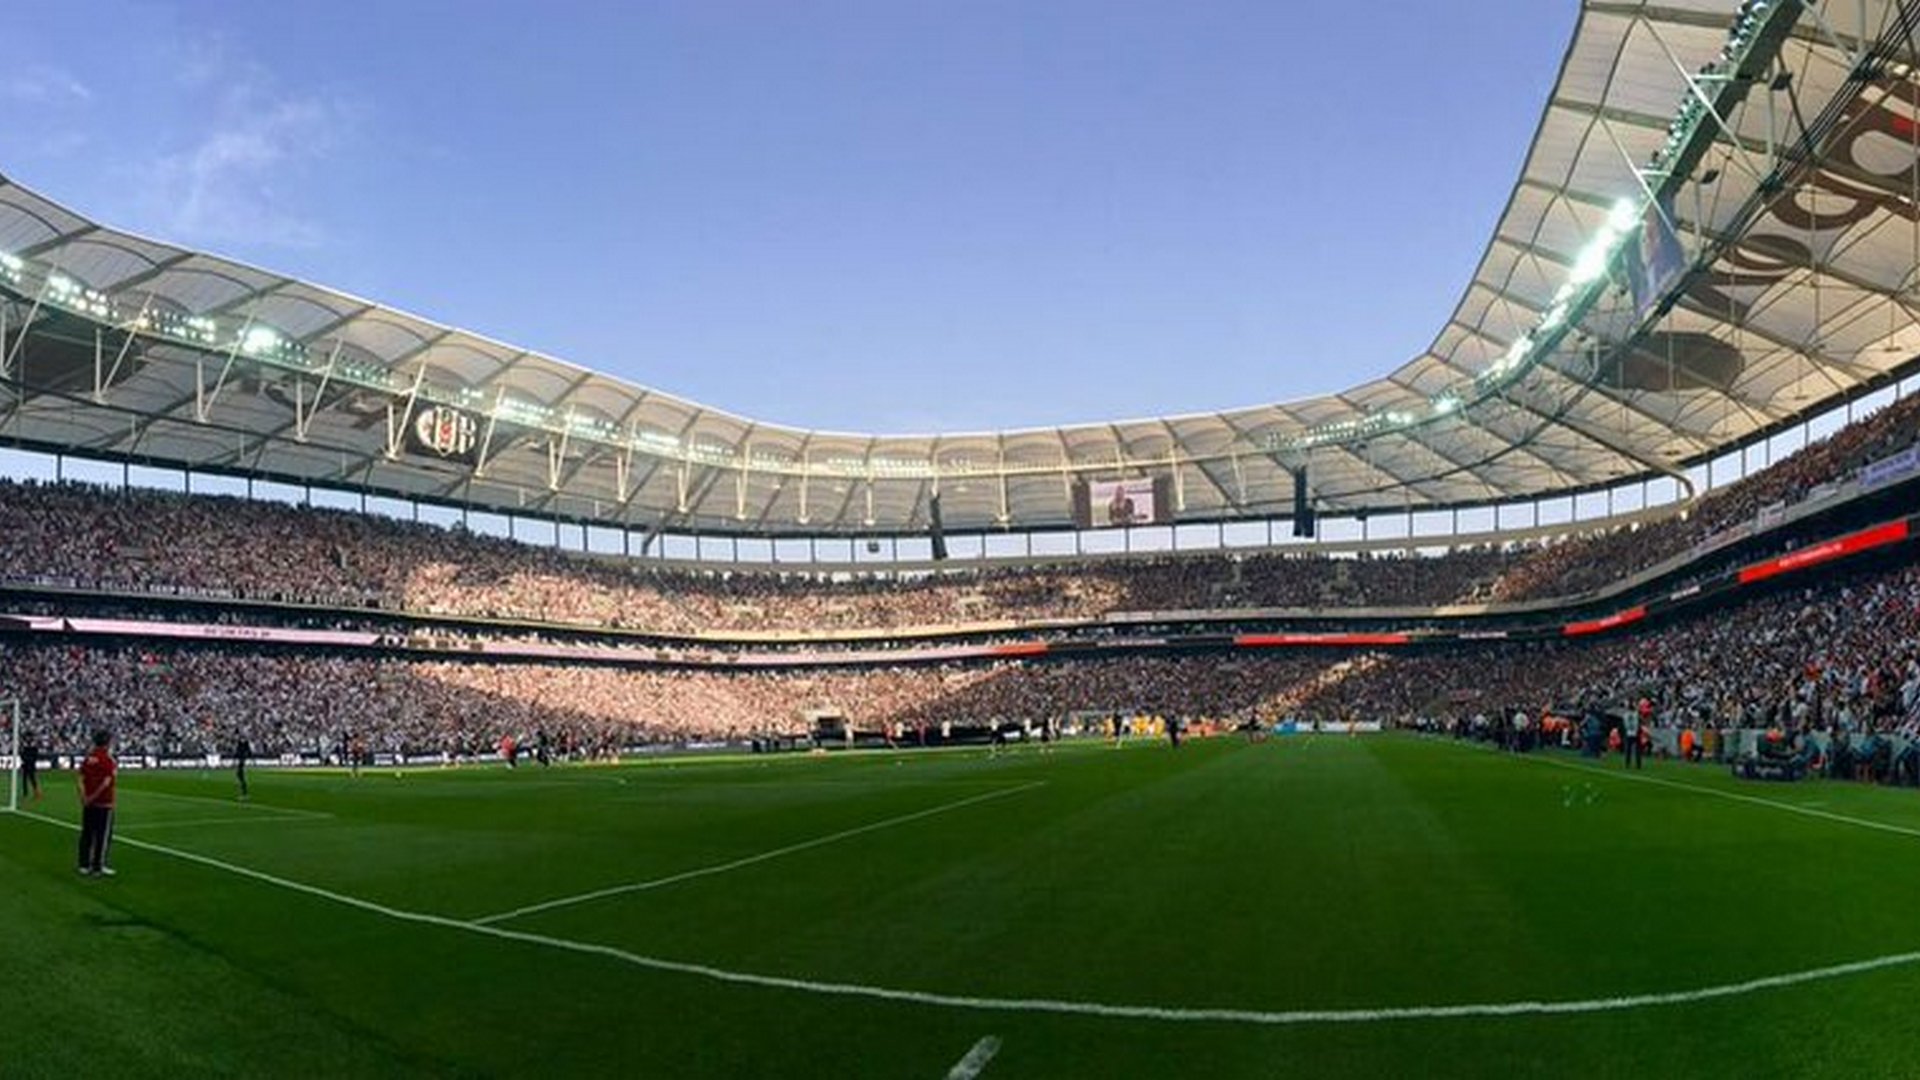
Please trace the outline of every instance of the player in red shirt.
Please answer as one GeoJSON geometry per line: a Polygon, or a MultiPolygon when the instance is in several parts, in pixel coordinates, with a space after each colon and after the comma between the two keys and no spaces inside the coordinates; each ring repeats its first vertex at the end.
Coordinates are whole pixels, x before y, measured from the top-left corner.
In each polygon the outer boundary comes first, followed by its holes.
{"type": "Polygon", "coordinates": [[[111,876],[116,872],[106,863],[110,848],[117,768],[117,764],[109,750],[110,734],[104,730],[93,733],[93,748],[83,761],[78,777],[82,807],[82,826],[79,847],[79,873],[90,876],[111,876]]]}

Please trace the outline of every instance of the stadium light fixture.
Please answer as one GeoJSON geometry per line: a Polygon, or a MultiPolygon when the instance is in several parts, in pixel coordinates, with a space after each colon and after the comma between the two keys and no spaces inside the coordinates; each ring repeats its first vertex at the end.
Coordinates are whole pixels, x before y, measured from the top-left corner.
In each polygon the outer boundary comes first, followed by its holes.
{"type": "Polygon", "coordinates": [[[270,328],[262,326],[254,326],[247,329],[241,339],[240,346],[242,351],[248,355],[257,357],[266,354],[276,352],[283,343],[279,334],[270,328]]]}
{"type": "Polygon", "coordinates": [[[1606,270],[1612,251],[1611,237],[1603,235],[1594,239],[1580,254],[1570,274],[1569,280],[1577,286],[1587,284],[1599,278],[1606,270]]]}

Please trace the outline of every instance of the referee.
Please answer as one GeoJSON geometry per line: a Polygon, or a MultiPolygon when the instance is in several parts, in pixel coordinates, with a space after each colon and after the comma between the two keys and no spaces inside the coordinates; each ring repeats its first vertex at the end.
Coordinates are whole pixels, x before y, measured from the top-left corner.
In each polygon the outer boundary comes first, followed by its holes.
{"type": "Polygon", "coordinates": [[[112,876],[115,872],[107,863],[111,838],[117,764],[109,749],[111,738],[107,731],[99,730],[93,734],[93,748],[81,764],[78,777],[82,807],[82,826],[79,844],[79,873],[88,876],[112,876]]]}
{"type": "Polygon", "coordinates": [[[238,739],[234,748],[235,774],[239,789],[238,798],[243,801],[248,800],[249,794],[247,775],[247,765],[253,751],[248,740],[243,736],[238,739]]]}

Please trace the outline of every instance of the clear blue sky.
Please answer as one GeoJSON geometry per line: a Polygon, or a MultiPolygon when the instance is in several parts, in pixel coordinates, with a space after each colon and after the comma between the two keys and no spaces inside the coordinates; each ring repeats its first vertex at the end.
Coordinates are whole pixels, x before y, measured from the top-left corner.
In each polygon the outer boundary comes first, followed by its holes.
{"type": "Polygon", "coordinates": [[[0,77],[0,170],[106,222],[282,270],[752,417],[841,430],[919,431],[1011,427],[1203,410],[1334,391],[1391,369],[1425,348],[1456,302],[1506,201],[1577,17],[1574,0],[1133,3],[1128,0],[908,0],[625,3],[169,3],[75,0],[15,12],[0,77]]]}

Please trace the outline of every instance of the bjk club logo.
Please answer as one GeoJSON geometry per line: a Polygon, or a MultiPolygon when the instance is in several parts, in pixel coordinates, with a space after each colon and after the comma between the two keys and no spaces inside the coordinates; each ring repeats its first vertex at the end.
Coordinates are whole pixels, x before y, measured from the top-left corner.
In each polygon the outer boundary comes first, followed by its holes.
{"type": "Polygon", "coordinates": [[[415,422],[414,431],[417,441],[424,447],[444,457],[466,456],[472,452],[477,436],[477,424],[473,417],[456,409],[437,405],[421,413],[415,422]]]}

